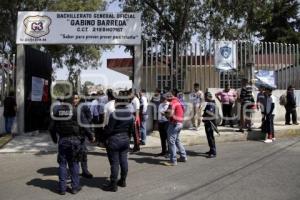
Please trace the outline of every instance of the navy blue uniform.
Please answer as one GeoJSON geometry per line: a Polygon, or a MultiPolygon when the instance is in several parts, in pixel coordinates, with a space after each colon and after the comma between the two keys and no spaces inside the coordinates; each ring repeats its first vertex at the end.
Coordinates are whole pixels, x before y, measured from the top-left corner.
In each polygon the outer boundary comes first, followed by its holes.
{"type": "Polygon", "coordinates": [[[216,155],[216,148],[214,134],[213,123],[216,127],[216,115],[215,117],[216,109],[216,105],[214,101],[210,101],[212,102],[207,102],[207,104],[204,110],[203,117],[203,121],[205,126],[205,130],[210,150],[208,153],[212,155],[216,155]]]}
{"type": "MultiPolygon", "coordinates": [[[[67,167],[68,166],[70,172],[71,178],[71,183],[72,191],[78,190],[80,189],[79,176],[79,162],[82,156],[82,152],[80,136],[80,128],[77,121],[77,116],[69,106],[65,105],[59,105],[54,115],[55,119],[51,123],[50,128],[49,128],[53,142],[57,144],[57,135],[59,136],[58,147],[58,152],[57,161],[59,165],[59,190],[62,194],[66,191],[67,167]]],[[[93,135],[85,132],[91,141],[93,139],[93,135]]]]}
{"type": "Polygon", "coordinates": [[[116,107],[116,110],[110,116],[108,125],[105,128],[105,134],[107,138],[106,145],[107,153],[111,168],[111,174],[110,178],[112,186],[116,186],[119,170],[119,165],[121,168],[121,178],[125,181],[128,171],[128,166],[127,155],[129,148],[130,135],[134,128],[134,119],[129,109],[125,106],[121,107],[116,107]]]}

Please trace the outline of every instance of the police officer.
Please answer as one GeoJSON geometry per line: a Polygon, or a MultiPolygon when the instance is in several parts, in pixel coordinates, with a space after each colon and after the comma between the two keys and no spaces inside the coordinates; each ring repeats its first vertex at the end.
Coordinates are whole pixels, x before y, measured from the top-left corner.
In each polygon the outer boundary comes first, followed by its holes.
{"type": "Polygon", "coordinates": [[[118,186],[122,187],[126,187],[126,179],[128,171],[128,160],[127,156],[129,148],[130,134],[132,130],[133,132],[134,126],[134,118],[131,112],[128,108],[129,101],[129,97],[126,99],[123,97],[129,94],[126,92],[120,92],[119,96],[116,100],[116,110],[110,115],[109,119],[108,124],[105,128],[106,142],[105,141],[108,158],[111,168],[110,182],[104,185],[103,189],[106,191],[111,191],[115,192],[118,190],[118,186]],[[119,164],[121,168],[121,179],[118,181],[119,164]]]}
{"type": "Polygon", "coordinates": [[[206,152],[208,158],[212,158],[216,157],[216,148],[214,134],[214,127],[216,127],[216,104],[214,100],[212,99],[212,95],[210,92],[206,92],[205,95],[205,100],[207,103],[202,116],[205,128],[205,130],[208,142],[210,149],[208,152],[206,152]]]}
{"type": "Polygon", "coordinates": [[[84,103],[84,100],[80,98],[80,96],[76,93],[74,93],[73,96],[73,103],[72,101],[74,118],[81,121],[79,121],[80,129],[79,127],[80,135],[79,133],[80,139],[81,141],[80,146],[82,153],[81,159],[80,161],[82,172],[82,177],[89,178],[93,178],[93,175],[89,172],[88,168],[87,159],[87,149],[85,141],[85,135],[93,135],[92,131],[91,130],[91,126],[92,116],[90,110],[88,106],[84,104],[80,106],[79,107],[80,103],[84,103]],[[79,118],[78,119],[77,115],[80,114],[79,118]]]}
{"type": "MultiPolygon", "coordinates": [[[[79,179],[79,161],[82,154],[80,146],[80,128],[77,122],[77,116],[73,112],[72,108],[70,104],[65,102],[63,102],[56,107],[56,111],[52,115],[52,120],[49,128],[53,142],[57,143],[58,140],[58,152],[57,161],[59,164],[59,194],[63,195],[66,193],[67,171],[67,166],[68,166],[71,178],[71,193],[74,194],[81,190],[79,179]],[[57,135],[59,136],[57,139],[57,135]]],[[[93,135],[87,132],[85,132],[86,135],[92,143],[95,140],[93,135]]]]}

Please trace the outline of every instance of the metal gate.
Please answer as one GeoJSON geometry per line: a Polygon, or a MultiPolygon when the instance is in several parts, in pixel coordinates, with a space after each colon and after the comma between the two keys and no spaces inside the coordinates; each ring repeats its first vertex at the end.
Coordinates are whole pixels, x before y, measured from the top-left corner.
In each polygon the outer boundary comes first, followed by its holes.
{"type": "Polygon", "coordinates": [[[214,40],[207,40],[202,43],[185,44],[169,43],[159,43],[151,40],[147,40],[142,43],[143,50],[142,88],[148,92],[152,92],[156,89],[165,90],[175,88],[183,92],[190,92],[195,82],[200,84],[201,90],[205,91],[208,88],[223,88],[226,82],[230,83],[232,88],[236,88],[240,87],[240,79],[248,77],[252,67],[256,70],[270,70],[274,71],[276,83],[278,89],[286,89],[291,84],[300,89],[300,79],[297,77],[300,75],[299,66],[299,44],[291,44],[264,42],[257,43],[246,41],[236,41],[236,48],[237,70],[220,72],[216,70],[214,62],[214,40]]]}

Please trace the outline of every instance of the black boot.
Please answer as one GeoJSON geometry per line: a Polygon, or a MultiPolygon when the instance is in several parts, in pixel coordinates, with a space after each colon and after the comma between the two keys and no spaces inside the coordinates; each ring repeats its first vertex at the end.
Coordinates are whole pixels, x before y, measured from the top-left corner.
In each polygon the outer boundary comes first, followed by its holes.
{"type": "Polygon", "coordinates": [[[122,187],[126,187],[126,177],[119,179],[117,183],[118,186],[122,187]]]}
{"type": "Polygon", "coordinates": [[[81,162],[82,173],[82,177],[88,178],[89,179],[93,178],[93,175],[88,171],[87,162],[81,162]]]}
{"type": "Polygon", "coordinates": [[[118,188],[117,183],[116,181],[111,181],[107,184],[104,184],[103,186],[103,190],[106,191],[117,192],[118,188]]]}

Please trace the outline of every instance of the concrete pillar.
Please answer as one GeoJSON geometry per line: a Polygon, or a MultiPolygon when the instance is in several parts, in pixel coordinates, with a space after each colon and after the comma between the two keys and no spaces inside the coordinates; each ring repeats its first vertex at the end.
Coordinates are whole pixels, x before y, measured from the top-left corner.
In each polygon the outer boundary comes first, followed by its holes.
{"type": "Polygon", "coordinates": [[[24,45],[17,45],[17,54],[16,73],[16,94],[17,112],[17,116],[16,120],[17,124],[17,130],[19,134],[24,133],[25,127],[24,125],[25,119],[24,120],[25,114],[25,99],[24,95],[25,91],[25,49],[24,45]]]}
{"type": "Polygon", "coordinates": [[[141,89],[142,70],[143,64],[143,54],[142,45],[135,45],[134,48],[134,69],[133,73],[134,77],[133,88],[134,89],[137,91],[140,91],[141,89]]]}

